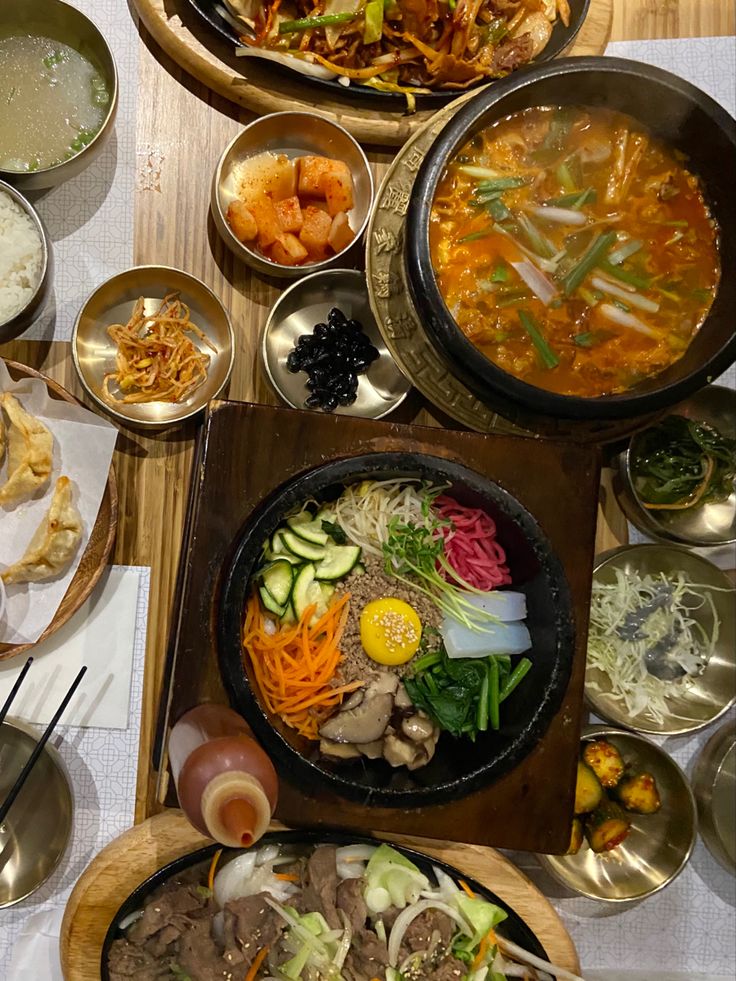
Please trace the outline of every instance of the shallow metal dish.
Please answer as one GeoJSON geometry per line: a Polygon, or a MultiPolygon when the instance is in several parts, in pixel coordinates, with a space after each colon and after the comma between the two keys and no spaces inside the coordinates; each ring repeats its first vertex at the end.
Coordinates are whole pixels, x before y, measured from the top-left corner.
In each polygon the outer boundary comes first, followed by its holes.
{"type": "MultiPolygon", "coordinates": [[[[57,751],[48,742],[0,829],[0,908],[11,906],[35,892],[49,877],[57,867],[66,849],[72,827],[73,811],[72,793],[63,763],[57,751]]],[[[0,727],[0,802],[4,799],[36,746],[37,738],[33,730],[16,721],[6,721],[0,727]]]]}
{"type": "Polygon", "coordinates": [[[42,245],[42,264],[40,277],[35,291],[26,305],[7,321],[0,323],[0,344],[19,336],[33,324],[42,313],[51,292],[53,277],[53,258],[51,241],[47,231],[36,210],[20,192],[0,179],[0,194],[5,193],[21,207],[32,220],[40,236],[42,245]]]}
{"type": "MultiPolygon", "coordinates": [[[[586,697],[596,713],[614,724],[638,731],[666,735],[686,733],[702,728],[721,716],[736,699],[736,593],[730,579],[720,569],[698,554],[676,545],[643,544],[622,547],[606,554],[594,569],[593,581],[612,582],[617,568],[628,574],[637,571],[640,575],[684,572],[693,583],[709,585],[723,591],[711,591],[712,597],[720,623],[719,634],[714,652],[702,674],[692,680],[691,686],[684,696],[669,700],[669,713],[660,724],[641,715],[631,716],[624,705],[611,697],[608,677],[601,671],[588,667],[586,671],[586,697]],[[600,692],[591,688],[590,681],[596,681],[604,690],[600,692]]],[[[705,606],[693,615],[708,631],[712,625],[712,613],[705,606]]]]}
{"type": "Polygon", "coordinates": [[[661,809],[653,815],[632,815],[632,829],[622,844],[605,854],[595,854],[585,841],[577,854],[561,856],[538,855],[541,865],[564,885],[586,897],[608,903],[625,903],[643,899],[659,891],[672,882],[682,870],[689,859],[696,840],[697,818],[695,801],[685,774],[665,751],[643,736],[598,725],[590,725],[583,728],[582,738],[592,736],[608,738],[620,751],[626,763],[651,773],[657,782],[662,803],[661,809]]]}
{"type": "Polygon", "coordinates": [[[234,255],[262,274],[287,278],[296,278],[340,264],[362,238],[371,212],[374,190],[372,173],[365,154],[355,139],[341,126],[318,113],[304,112],[280,112],[256,119],[231,141],[222,154],[214,174],[211,191],[211,210],[218,232],[234,255]],[[231,230],[225,216],[229,205],[236,197],[233,170],[241,161],[265,151],[286,155],[290,159],[310,154],[330,157],[344,161],[350,168],[354,185],[354,206],[348,216],[356,237],[347,248],[323,261],[302,266],[288,266],[273,262],[257,251],[240,242],[231,230]]]}
{"type": "MultiPolygon", "coordinates": [[[[736,542],[736,486],[726,501],[707,503],[701,506],[677,511],[649,509],[644,506],[636,490],[630,468],[631,458],[639,433],[631,439],[629,446],[617,459],[617,471],[614,487],[618,500],[629,520],[641,531],[650,536],[700,547],[719,546],[736,542]]],[[[733,390],[720,386],[708,385],[687,401],[674,408],[672,412],[715,427],[725,436],[736,438],[736,397],[733,390]]]]}
{"type": "Polygon", "coordinates": [[[179,423],[203,410],[210,400],[217,397],[229,379],[234,357],[234,335],[228,314],[215,294],[198,279],[183,271],[165,266],[150,265],[134,267],[107,280],[87,298],[75,322],[72,338],[72,351],[75,368],[86,391],[103,410],[116,419],[132,426],[151,428],[162,428],[179,423]],[[216,355],[204,346],[210,360],[206,381],[183,401],[174,403],[160,401],[130,405],[110,404],[101,393],[105,374],[115,369],[116,347],[105,329],[111,324],[127,322],[137,298],[145,296],[147,312],[156,310],[164,296],[176,291],[191,310],[191,319],[209,338],[217,349],[216,355]]]}
{"type": "Polygon", "coordinates": [[[111,49],[95,23],[79,10],[62,0],[11,0],[0,5],[0,30],[4,27],[17,28],[28,34],[55,38],[75,48],[95,61],[108,85],[110,100],[107,113],[100,129],[88,145],[70,159],[55,166],[30,172],[5,171],[0,168],[0,177],[22,189],[38,189],[54,187],[79,174],[96,158],[112,131],[118,103],[118,75],[111,49]]]}
{"type": "Polygon", "coordinates": [[[734,809],[736,798],[736,721],[725,725],[715,733],[702,749],[697,759],[693,773],[692,783],[698,807],[701,834],[706,845],[715,858],[731,873],[736,873],[736,815],[734,809]]]}
{"type": "Polygon", "coordinates": [[[301,334],[311,334],[315,325],[325,320],[330,309],[337,306],[348,317],[359,321],[380,355],[364,375],[359,376],[357,399],[352,405],[337,407],[335,414],[378,419],[392,412],[406,397],[412,386],[399,369],[385,345],[370,308],[364,273],[354,270],[329,270],[307,276],[284,291],[273,307],[264,328],[261,343],[261,353],[266,374],[276,391],[287,404],[294,408],[307,408],[303,402],[310,393],[306,386],[307,376],[305,372],[291,373],[287,367],[287,357],[301,334]]]}

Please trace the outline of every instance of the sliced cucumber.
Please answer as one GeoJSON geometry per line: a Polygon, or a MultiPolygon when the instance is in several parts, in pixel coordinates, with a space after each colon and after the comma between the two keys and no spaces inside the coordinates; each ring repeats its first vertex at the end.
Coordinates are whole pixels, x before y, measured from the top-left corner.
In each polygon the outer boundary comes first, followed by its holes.
{"type": "Polygon", "coordinates": [[[357,562],[351,571],[354,574],[365,574],[366,570],[365,565],[361,562],[357,562]]]}
{"type": "Polygon", "coordinates": [[[261,586],[259,589],[259,594],[263,604],[266,609],[280,617],[286,612],[286,606],[278,603],[265,586],[261,586]]]}
{"type": "Polygon", "coordinates": [[[322,580],[335,580],[340,579],[349,574],[360,558],[361,550],[360,546],[350,546],[328,545],[323,559],[317,565],[315,571],[315,578],[322,580]]]}
{"type": "Polygon", "coordinates": [[[315,561],[324,558],[326,553],[326,548],[325,546],[308,542],[291,531],[282,529],[280,533],[280,537],[283,544],[287,549],[295,555],[303,559],[310,561],[315,561]]]}
{"type": "Polygon", "coordinates": [[[285,561],[289,563],[293,566],[302,564],[303,560],[300,558],[287,551],[275,552],[271,549],[267,549],[264,556],[266,563],[276,562],[277,561],[285,561]]]}
{"type": "Polygon", "coordinates": [[[273,535],[271,539],[270,546],[271,551],[277,554],[281,553],[285,551],[283,544],[280,537],[280,533],[281,529],[278,529],[273,535]]]}
{"type": "Polygon", "coordinates": [[[291,594],[294,575],[291,563],[286,560],[280,560],[267,567],[263,573],[263,584],[276,602],[285,608],[291,594]]]}
{"type": "Polygon", "coordinates": [[[315,578],[315,566],[311,563],[307,563],[299,569],[294,581],[291,598],[291,602],[297,619],[301,620],[302,616],[309,605],[314,601],[310,599],[310,587],[314,584],[315,578]]]}
{"type": "Polygon", "coordinates": [[[296,617],[293,606],[291,602],[289,602],[286,607],[285,611],[281,617],[281,622],[287,625],[291,625],[296,623],[296,617]]]}
{"type": "Polygon", "coordinates": [[[336,588],[332,583],[326,582],[320,582],[321,602],[325,607],[325,611],[334,593],[336,588]]]}
{"type": "Polygon", "coordinates": [[[321,527],[321,523],[314,521],[298,521],[299,516],[287,519],[287,524],[292,532],[300,538],[310,543],[318,545],[325,545],[328,540],[328,535],[321,527]]]}
{"type": "Polygon", "coordinates": [[[334,510],[326,506],[321,508],[314,517],[314,522],[321,525],[323,520],[333,523],[336,521],[336,514],[334,510]]]}

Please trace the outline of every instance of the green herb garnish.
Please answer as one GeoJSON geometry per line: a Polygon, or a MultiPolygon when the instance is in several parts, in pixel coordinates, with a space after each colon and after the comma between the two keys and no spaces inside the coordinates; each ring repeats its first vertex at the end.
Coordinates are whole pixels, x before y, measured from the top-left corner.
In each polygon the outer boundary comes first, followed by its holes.
{"type": "Polygon", "coordinates": [[[322,520],[321,525],[322,530],[330,536],[336,544],[341,545],[347,544],[348,538],[345,532],[339,524],[326,520],[322,520]]]}
{"type": "Polygon", "coordinates": [[[529,336],[541,359],[547,369],[551,369],[555,367],[559,364],[559,359],[547,342],[542,333],[541,327],[536,321],[532,314],[524,310],[519,310],[518,315],[522,325],[529,336]]]}
{"type": "Polygon", "coordinates": [[[708,502],[725,500],[731,493],[736,472],[736,440],[723,435],[714,427],[674,413],[642,433],[633,442],[631,452],[631,470],[639,500],[647,509],[680,510],[700,506],[708,502]]]}

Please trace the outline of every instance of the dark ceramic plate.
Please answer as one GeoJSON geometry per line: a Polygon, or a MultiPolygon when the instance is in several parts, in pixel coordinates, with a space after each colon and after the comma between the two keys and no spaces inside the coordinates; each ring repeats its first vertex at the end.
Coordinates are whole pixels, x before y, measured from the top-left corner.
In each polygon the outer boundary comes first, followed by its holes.
{"type": "MultiPolygon", "coordinates": [[[[380,92],[361,85],[352,85],[347,88],[335,80],[320,79],[309,76],[298,75],[306,84],[320,88],[332,96],[338,94],[343,97],[349,92],[351,99],[357,99],[363,104],[372,103],[383,108],[389,107],[398,111],[406,110],[406,98],[400,93],[380,92]]],[[[549,43],[541,54],[533,63],[542,63],[559,56],[570,46],[580,30],[587,14],[591,0],[570,0],[570,24],[566,28],[559,19],[555,23],[549,43]]],[[[215,0],[189,0],[190,4],[220,37],[231,44],[239,44],[239,35],[229,22],[215,8],[224,5],[215,0]]],[[[417,97],[417,108],[422,109],[436,109],[461,95],[466,90],[439,91],[417,97]]],[[[298,73],[273,61],[268,64],[278,76],[294,78],[298,73]]]]}
{"type": "Polygon", "coordinates": [[[570,594],[563,568],[535,519],[515,498],[489,479],[454,462],[426,455],[405,453],[376,453],[335,461],[303,473],[280,487],[255,510],[242,530],[222,586],[218,625],[218,642],[221,673],[233,707],[245,717],[274,762],[295,786],[320,785],[367,806],[416,807],[459,799],[513,769],[537,745],[559,707],[569,680],[574,650],[573,617],[570,594]],[[385,761],[364,759],[334,763],[320,757],[315,743],[304,739],[265,709],[260,700],[250,668],[244,668],[241,650],[241,625],[249,580],[259,559],[263,542],[272,535],[285,516],[308,499],[328,500],[337,496],[342,485],[366,478],[402,477],[415,477],[449,485],[449,492],[464,504],[485,509],[496,523],[499,541],[505,548],[515,590],[525,592],[529,612],[527,622],[533,641],[533,667],[522,685],[505,701],[501,731],[482,733],[474,743],[442,733],[431,763],[414,771],[391,767],[385,761]]]}
{"type": "Polygon", "coordinates": [[[456,378],[460,379],[481,401],[507,417],[510,405],[520,415],[585,420],[625,419],[652,413],[680,402],[724,371],[736,358],[734,315],[736,304],[736,230],[736,123],[721,106],[700,90],[675,75],[638,62],[606,57],[571,58],[519,72],[482,92],[464,106],[438,136],[426,156],[414,182],[406,223],[406,268],[411,294],[429,339],[456,378]],[[545,105],[601,105],[633,116],[671,146],[685,153],[689,168],[702,179],[707,201],[719,226],[722,278],[711,311],[682,358],[665,371],[620,394],[595,398],[582,398],[555,394],[517,379],[486,358],[462,333],[444,302],[435,277],[429,250],[429,216],[436,189],[447,164],[468,139],[500,118],[526,108],[545,105]]]}
{"type": "MultiPolygon", "coordinates": [[[[533,931],[515,911],[481,883],[443,862],[408,848],[392,843],[393,847],[411,860],[434,882],[433,865],[456,879],[461,877],[473,892],[507,911],[508,917],[497,930],[503,938],[515,943],[536,956],[548,960],[547,954],[533,931]]],[[[100,969],[101,981],[109,981],[108,956],[113,941],[124,935],[116,926],[128,916],[141,908],[151,894],[170,879],[201,864],[205,873],[214,852],[220,846],[213,844],[180,858],[164,867],[149,877],[124,901],[112,920],[103,943],[100,969]]],[[[271,832],[263,836],[258,845],[269,843],[299,845],[335,844],[339,847],[348,844],[376,844],[377,840],[369,837],[341,832],[320,831],[316,832],[295,831],[291,832],[271,832]]],[[[223,863],[239,852],[227,850],[222,859],[223,863]]]]}

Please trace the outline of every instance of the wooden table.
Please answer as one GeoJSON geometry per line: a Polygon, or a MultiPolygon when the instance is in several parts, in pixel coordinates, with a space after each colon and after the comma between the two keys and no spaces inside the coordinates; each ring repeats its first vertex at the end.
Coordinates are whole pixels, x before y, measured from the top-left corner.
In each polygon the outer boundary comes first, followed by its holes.
{"type": "MultiPolygon", "coordinates": [[[[202,278],[220,296],[232,315],[236,336],[236,359],[228,394],[232,398],[278,404],[258,369],[257,334],[281,288],[279,282],[260,277],[232,258],[214,229],[208,208],[210,178],[222,149],[250,116],[207,90],[172,63],[142,31],[140,45],[135,214],[134,263],[163,263],[182,268],[202,278]]],[[[120,520],[113,562],[151,567],[151,586],[136,808],[137,821],[159,809],[148,765],[160,693],[171,602],[175,583],[189,478],[195,428],[194,424],[158,437],[122,429],[115,457],[118,479],[120,520]]],[[[728,35],[736,33],[736,7],[728,0],[615,0],[612,40],[728,35]]],[[[42,370],[81,397],[81,390],[73,371],[69,344],[18,340],[0,347],[0,354],[42,370]]],[[[597,543],[600,550],[625,539],[626,525],[604,484],[597,543]]],[[[430,425],[448,425],[420,398],[413,394],[396,414],[397,421],[416,421],[430,425]]],[[[391,156],[376,150],[369,154],[379,178],[391,156]]]]}

